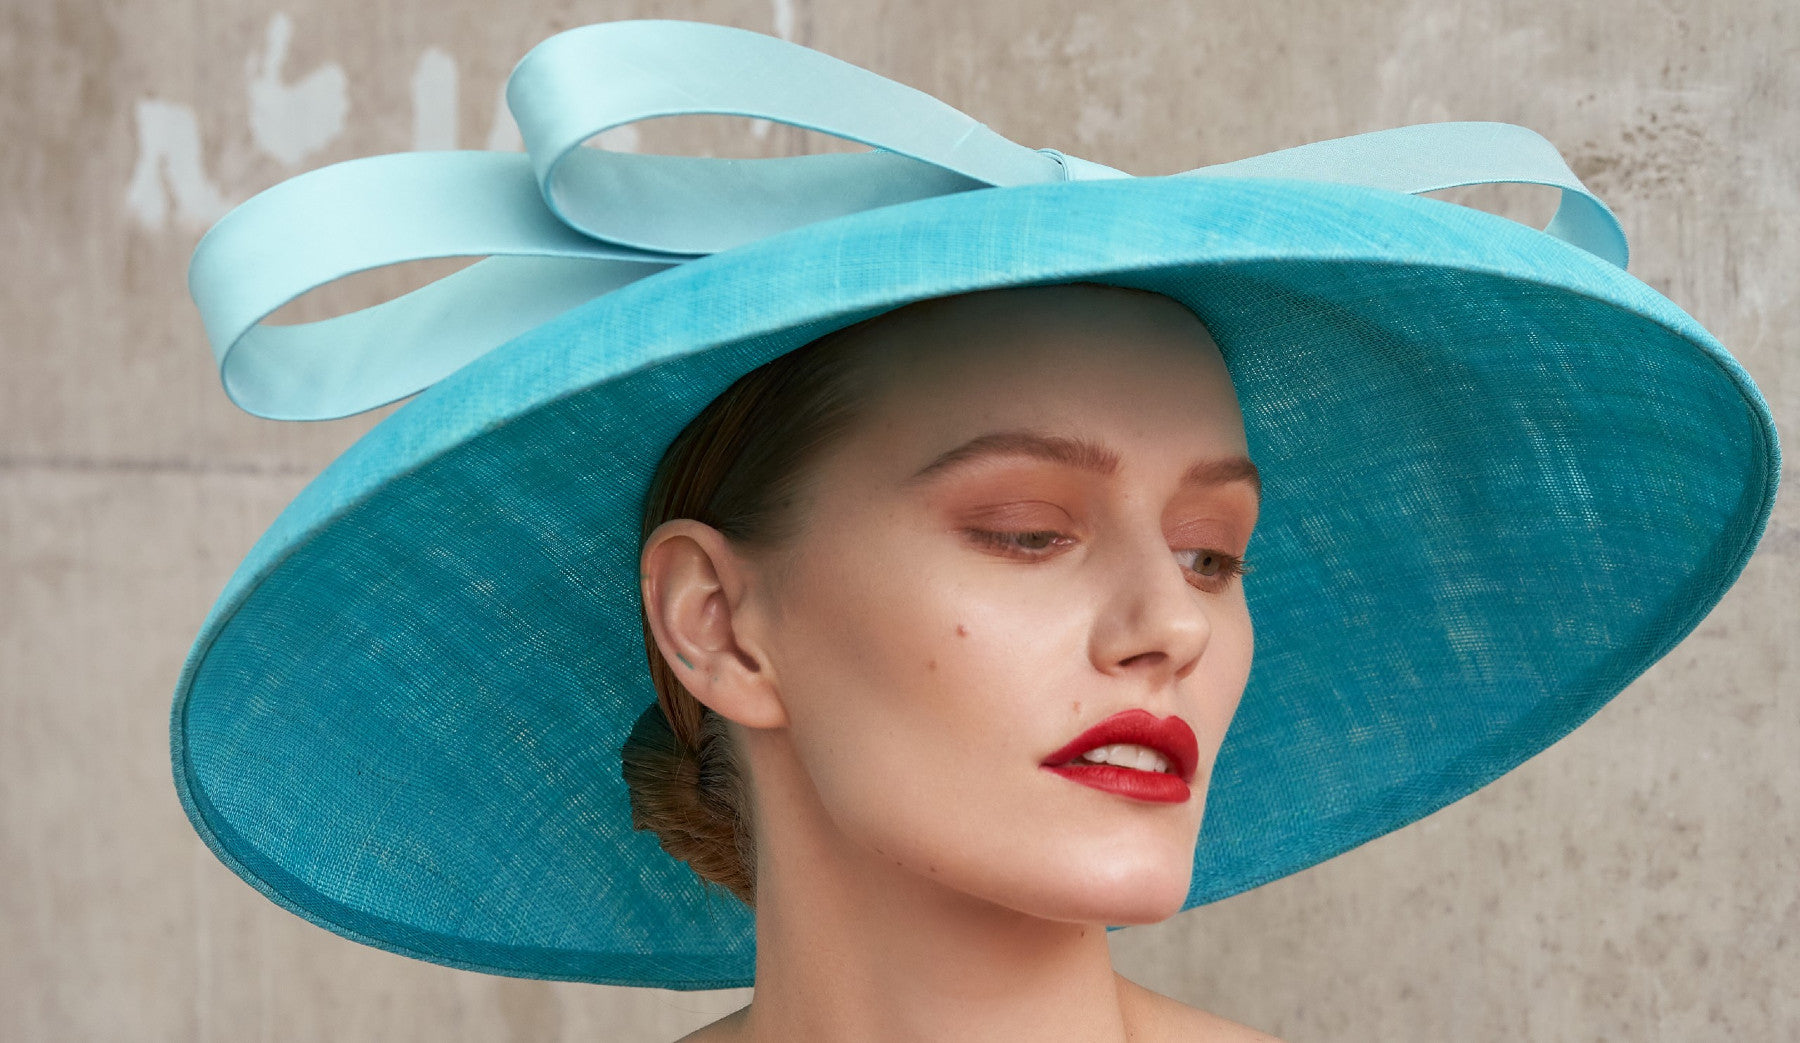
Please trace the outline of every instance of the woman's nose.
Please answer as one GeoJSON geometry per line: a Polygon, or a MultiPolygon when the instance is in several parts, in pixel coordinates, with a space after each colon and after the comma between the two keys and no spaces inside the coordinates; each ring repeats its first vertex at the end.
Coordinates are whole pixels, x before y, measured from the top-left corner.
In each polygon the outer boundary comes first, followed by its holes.
{"type": "Polygon", "coordinates": [[[1099,587],[1105,600],[1097,615],[1092,652],[1097,668],[1109,673],[1136,671],[1146,673],[1153,688],[1187,677],[1204,651],[1212,631],[1207,595],[1189,583],[1175,554],[1159,532],[1153,537],[1118,541],[1096,562],[1103,572],[1099,587]]]}

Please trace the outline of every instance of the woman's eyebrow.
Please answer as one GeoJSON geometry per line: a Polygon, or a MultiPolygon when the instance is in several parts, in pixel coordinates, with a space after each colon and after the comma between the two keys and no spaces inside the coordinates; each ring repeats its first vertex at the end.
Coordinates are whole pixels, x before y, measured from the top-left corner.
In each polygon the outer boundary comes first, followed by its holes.
{"type": "MultiPolygon", "coordinates": [[[[939,455],[901,483],[903,487],[924,484],[974,459],[997,455],[1024,455],[1047,460],[1102,476],[1115,475],[1119,465],[1119,454],[1103,444],[1084,439],[1050,435],[1027,430],[1006,430],[982,434],[939,455]]],[[[1249,484],[1260,502],[1262,497],[1260,474],[1254,463],[1245,456],[1233,456],[1196,462],[1182,477],[1182,486],[1210,486],[1236,481],[1249,484]]]]}

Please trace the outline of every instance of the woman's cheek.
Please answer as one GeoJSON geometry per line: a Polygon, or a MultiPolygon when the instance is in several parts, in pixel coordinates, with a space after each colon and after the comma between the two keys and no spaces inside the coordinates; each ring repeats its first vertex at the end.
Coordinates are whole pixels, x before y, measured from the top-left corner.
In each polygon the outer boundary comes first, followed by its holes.
{"type": "Polygon", "coordinates": [[[834,601],[821,602],[811,634],[831,634],[830,640],[816,640],[790,654],[805,658],[806,665],[792,676],[800,687],[795,737],[828,809],[859,816],[893,798],[897,787],[916,786],[920,764],[927,761],[933,735],[944,725],[943,714],[956,671],[949,667],[928,606],[931,594],[918,590],[904,569],[867,582],[850,585],[834,601]]]}
{"type": "Polygon", "coordinates": [[[813,561],[815,579],[804,592],[811,639],[789,652],[804,658],[804,720],[796,720],[796,737],[825,807],[840,829],[886,851],[911,842],[923,858],[959,801],[967,801],[971,786],[1002,771],[1001,759],[1035,767],[1016,726],[1021,719],[1040,718],[1043,707],[1026,704],[1052,687],[1043,673],[1054,658],[1048,645],[1068,639],[1052,630],[1071,626],[1067,613],[1060,613],[1026,582],[1028,567],[995,561],[939,532],[931,538],[861,526],[863,564],[850,580],[850,559],[840,547],[813,561]],[[866,546],[886,546],[888,554],[872,554],[866,546]]]}

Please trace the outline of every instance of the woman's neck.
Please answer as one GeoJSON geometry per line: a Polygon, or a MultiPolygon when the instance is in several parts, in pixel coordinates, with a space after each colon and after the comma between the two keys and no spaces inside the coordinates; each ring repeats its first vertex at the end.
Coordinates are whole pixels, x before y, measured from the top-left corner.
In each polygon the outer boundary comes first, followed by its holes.
{"type": "Polygon", "coordinates": [[[795,791],[773,795],[785,813],[759,827],[756,982],[753,1003],[731,1018],[738,1038],[759,1043],[840,1043],[948,1043],[1031,1039],[1036,1043],[1125,1043],[1139,1004],[1134,987],[1114,972],[1104,925],[1045,920],[933,882],[931,873],[846,838],[825,816],[807,782],[797,777],[778,782],[765,772],[758,780],[768,789],[795,791]]]}

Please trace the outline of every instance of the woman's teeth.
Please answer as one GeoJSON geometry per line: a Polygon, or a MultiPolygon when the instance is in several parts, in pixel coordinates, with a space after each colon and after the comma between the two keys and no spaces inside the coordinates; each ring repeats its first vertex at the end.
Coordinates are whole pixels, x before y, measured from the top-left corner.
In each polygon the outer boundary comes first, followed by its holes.
{"type": "Polygon", "coordinates": [[[1151,772],[1171,773],[1171,765],[1167,758],[1151,748],[1134,744],[1114,744],[1095,748],[1081,755],[1077,760],[1089,763],[1104,763],[1151,772]]]}

